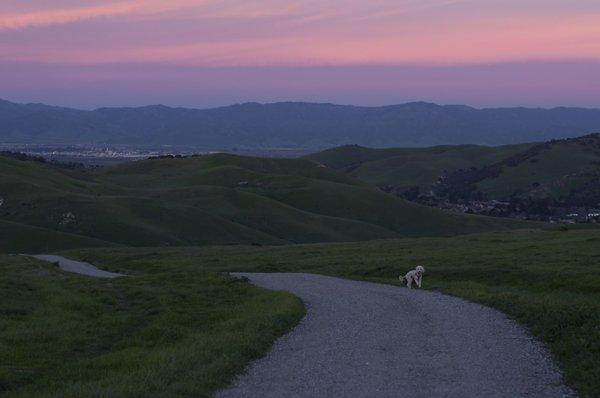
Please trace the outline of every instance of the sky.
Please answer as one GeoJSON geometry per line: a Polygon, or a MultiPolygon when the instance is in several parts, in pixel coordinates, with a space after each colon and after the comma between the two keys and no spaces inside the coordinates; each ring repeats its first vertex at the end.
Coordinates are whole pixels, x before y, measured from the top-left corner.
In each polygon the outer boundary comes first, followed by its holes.
{"type": "Polygon", "coordinates": [[[423,100],[446,104],[466,104],[479,107],[502,106],[573,106],[600,107],[600,0],[197,0],[1,0],[0,5],[0,98],[21,102],[39,102],[88,109],[104,106],[135,106],[162,103],[167,105],[205,108],[243,102],[309,101],[373,106],[423,100]]]}

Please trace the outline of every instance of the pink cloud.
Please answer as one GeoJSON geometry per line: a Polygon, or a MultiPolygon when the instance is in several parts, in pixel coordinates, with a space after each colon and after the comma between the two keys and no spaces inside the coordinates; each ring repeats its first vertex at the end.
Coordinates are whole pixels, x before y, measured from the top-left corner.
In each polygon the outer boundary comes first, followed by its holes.
{"type": "MultiPolygon", "coordinates": [[[[200,36],[222,25],[218,23],[207,31],[199,31],[198,37],[172,38],[164,42],[130,45],[126,43],[103,42],[99,38],[94,47],[60,46],[39,48],[19,45],[6,48],[4,52],[4,60],[55,62],[89,64],[145,62],[170,62],[187,65],[213,66],[266,65],[328,65],[424,63],[437,64],[460,64],[498,62],[523,60],[600,59],[600,16],[592,15],[535,20],[525,15],[517,17],[487,16],[474,21],[445,21],[437,30],[415,25],[402,27],[399,31],[390,25],[380,25],[372,32],[365,31],[364,35],[341,35],[342,27],[323,28],[314,33],[309,30],[290,30],[277,35],[259,35],[255,37],[238,34],[227,38],[211,37],[207,39],[200,36]]],[[[275,23],[272,29],[281,28],[275,23]]]]}
{"type": "Polygon", "coordinates": [[[0,15],[0,29],[16,29],[66,23],[90,19],[120,15],[128,14],[139,9],[139,4],[135,3],[119,3],[108,5],[71,9],[49,10],[34,12],[6,14],[0,15]]]}
{"type": "Polygon", "coordinates": [[[99,5],[75,8],[47,9],[36,11],[4,13],[0,14],[0,29],[17,29],[33,27],[41,27],[50,25],[63,24],[101,18],[107,18],[135,14],[152,14],[159,13],[192,5],[204,3],[203,1],[183,0],[171,0],[167,1],[151,0],[138,0],[106,4],[105,2],[99,5]]]}
{"type": "Polygon", "coordinates": [[[560,0],[487,0],[485,5],[475,0],[373,0],[368,2],[357,0],[261,0],[250,2],[243,0],[126,0],[98,3],[85,7],[57,7],[31,7],[26,10],[13,7],[10,12],[0,11],[0,35],[4,35],[0,61],[27,61],[76,64],[139,63],[169,62],[184,65],[208,66],[405,64],[409,63],[460,64],[531,60],[600,59],[600,5],[597,1],[583,0],[568,4],[560,0]]]}

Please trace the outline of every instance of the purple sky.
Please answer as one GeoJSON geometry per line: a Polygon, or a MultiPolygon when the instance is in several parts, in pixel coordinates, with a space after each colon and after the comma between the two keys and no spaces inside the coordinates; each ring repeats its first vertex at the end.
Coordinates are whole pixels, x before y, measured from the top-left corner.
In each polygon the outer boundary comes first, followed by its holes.
{"type": "Polygon", "coordinates": [[[89,0],[84,2],[72,0],[3,0],[0,4],[0,98],[21,102],[39,102],[83,108],[161,103],[169,105],[208,107],[248,101],[271,102],[284,100],[376,105],[422,100],[443,103],[462,103],[477,106],[600,106],[600,1],[594,0],[319,0],[167,0],[89,0]]]}

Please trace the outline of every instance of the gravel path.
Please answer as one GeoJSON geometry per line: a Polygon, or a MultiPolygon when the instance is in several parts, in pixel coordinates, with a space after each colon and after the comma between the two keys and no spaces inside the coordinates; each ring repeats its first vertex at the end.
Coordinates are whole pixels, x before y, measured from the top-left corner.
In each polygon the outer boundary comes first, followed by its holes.
{"type": "Polygon", "coordinates": [[[236,273],[235,276],[247,276],[255,285],[276,290],[286,290],[298,296],[305,302],[308,312],[306,318],[290,333],[277,340],[266,356],[251,365],[247,374],[238,377],[233,386],[216,394],[218,398],[241,397],[533,397],[556,397],[573,396],[572,392],[561,383],[561,376],[544,347],[527,334],[521,327],[498,311],[453,297],[436,293],[309,274],[264,274],[236,273]]]}
{"type": "Polygon", "coordinates": [[[61,256],[53,255],[27,255],[29,256],[43,261],[52,262],[58,262],[60,269],[67,272],[71,272],[94,277],[103,278],[113,278],[123,276],[123,274],[115,273],[101,270],[90,264],[85,262],[81,262],[68,259],[61,256]]]}

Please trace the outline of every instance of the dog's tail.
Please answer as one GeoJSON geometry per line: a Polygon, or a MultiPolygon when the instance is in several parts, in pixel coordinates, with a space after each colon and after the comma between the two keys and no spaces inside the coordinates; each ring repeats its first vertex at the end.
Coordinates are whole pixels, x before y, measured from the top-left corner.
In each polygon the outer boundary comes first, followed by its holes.
{"type": "Polygon", "coordinates": [[[400,283],[404,285],[407,282],[405,276],[401,276],[403,275],[399,276],[400,283]]]}

